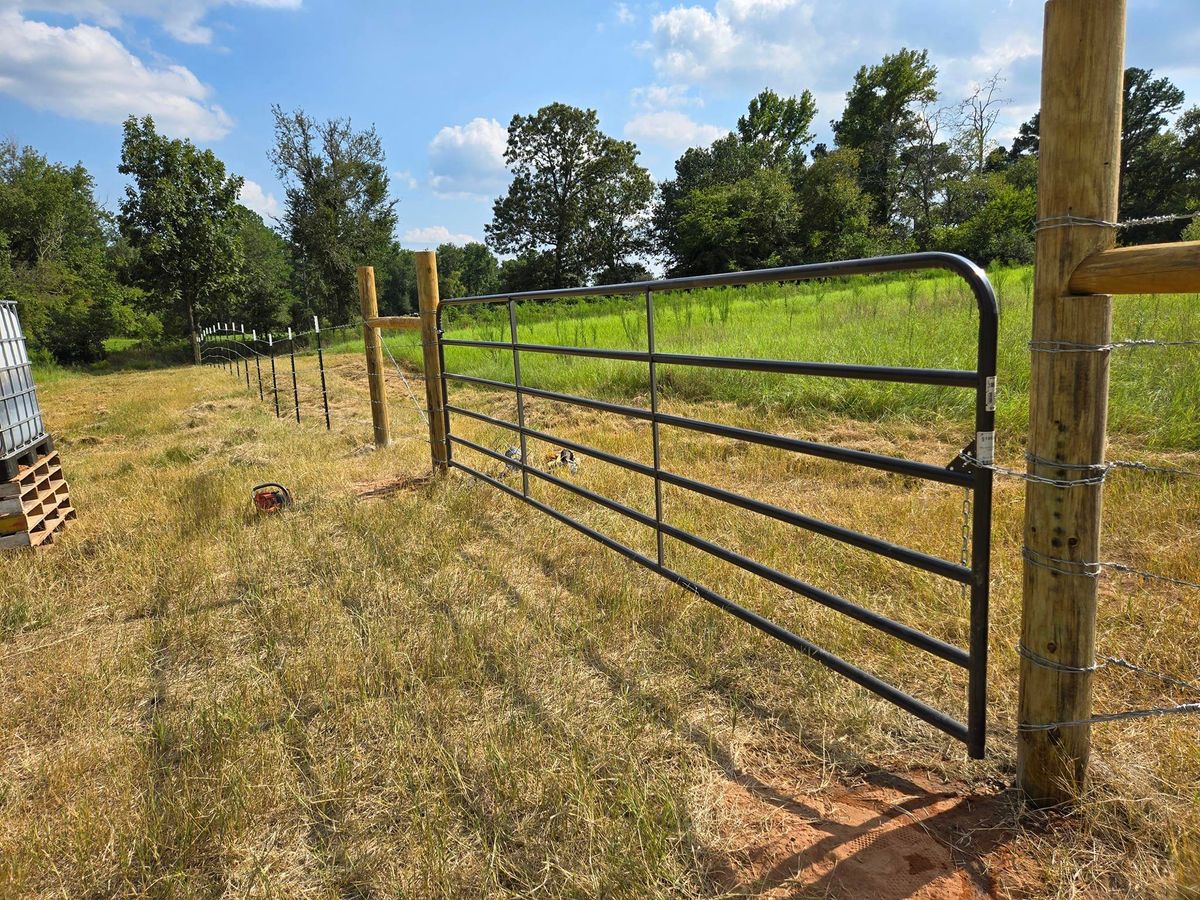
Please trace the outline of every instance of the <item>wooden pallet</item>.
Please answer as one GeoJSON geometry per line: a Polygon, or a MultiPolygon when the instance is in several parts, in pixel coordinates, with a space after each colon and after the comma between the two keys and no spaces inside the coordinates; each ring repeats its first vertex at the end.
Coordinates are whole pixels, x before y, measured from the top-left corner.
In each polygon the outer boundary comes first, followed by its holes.
{"type": "Polygon", "coordinates": [[[12,455],[0,460],[0,482],[10,482],[17,478],[22,468],[34,466],[40,459],[54,452],[53,440],[48,434],[30,446],[12,455]]]}
{"type": "Polygon", "coordinates": [[[69,487],[62,475],[60,460],[56,451],[51,451],[28,465],[20,468],[15,478],[0,484],[0,550],[28,547],[36,547],[53,543],[55,537],[76,514],[70,503],[69,487]]]}

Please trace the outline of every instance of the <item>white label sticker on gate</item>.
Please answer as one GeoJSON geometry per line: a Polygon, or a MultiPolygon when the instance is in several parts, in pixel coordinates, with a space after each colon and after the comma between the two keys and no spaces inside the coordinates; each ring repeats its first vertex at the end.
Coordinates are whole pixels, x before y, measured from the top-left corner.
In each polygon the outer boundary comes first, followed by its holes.
{"type": "Polygon", "coordinates": [[[994,459],[995,431],[989,431],[987,432],[978,432],[976,438],[976,454],[979,464],[986,466],[993,465],[994,459]]]}
{"type": "Polygon", "coordinates": [[[996,408],[996,403],[997,381],[996,376],[987,376],[985,386],[985,410],[989,412],[994,412],[996,408]]]}

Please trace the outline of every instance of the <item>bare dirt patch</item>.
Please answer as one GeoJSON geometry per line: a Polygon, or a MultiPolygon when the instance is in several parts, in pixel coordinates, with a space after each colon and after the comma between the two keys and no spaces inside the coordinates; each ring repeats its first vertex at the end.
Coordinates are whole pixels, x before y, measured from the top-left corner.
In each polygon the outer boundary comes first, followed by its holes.
{"type": "Polygon", "coordinates": [[[1010,799],[1004,794],[972,791],[962,784],[947,784],[921,773],[872,773],[854,786],[835,783],[822,788],[806,775],[759,774],[746,768],[724,781],[718,816],[725,821],[731,851],[717,863],[721,883],[734,894],[774,898],[800,896],[851,898],[978,898],[1000,896],[1001,880],[1004,896],[1021,895],[1022,865],[1006,848],[1015,833],[1016,822],[1010,799]]]}

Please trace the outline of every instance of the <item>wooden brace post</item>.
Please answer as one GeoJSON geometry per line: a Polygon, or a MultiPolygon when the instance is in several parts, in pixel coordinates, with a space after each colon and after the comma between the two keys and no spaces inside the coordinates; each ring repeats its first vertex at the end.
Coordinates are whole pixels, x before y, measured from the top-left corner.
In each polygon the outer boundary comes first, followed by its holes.
{"type": "Polygon", "coordinates": [[[371,320],[378,318],[378,307],[373,267],[364,266],[357,269],[362,317],[369,391],[372,413],[374,443],[377,449],[387,448],[391,442],[389,411],[384,380],[383,352],[381,336],[378,328],[371,325],[371,320]]]}
{"type": "MultiPolygon", "coordinates": [[[[1083,479],[1104,462],[1108,389],[1108,353],[1101,350],[1056,351],[1107,344],[1111,334],[1111,296],[1073,293],[1076,289],[1096,290],[1095,281],[1072,279],[1083,260],[1113,252],[1117,216],[1123,91],[1126,0],[1051,0],[1046,4],[1039,162],[1038,219],[1047,226],[1037,231],[1029,432],[1030,474],[1059,483],[1083,479]]],[[[1038,727],[1090,718],[1098,584],[1092,566],[1099,558],[1102,486],[1096,479],[1090,484],[1067,486],[1030,480],[1026,487],[1025,544],[1019,702],[1017,786],[1036,804],[1058,804],[1077,796],[1085,781],[1090,747],[1090,726],[1038,727]]]]}
{"type": "Polygon", "coordinates": [[[436,253],[432,251],[417,251],[416,259],[420,323],[432,463],[434,476],[444,475],[449,469],[449,446],[446,427],[446,401],[442,376],[441,350],[437,311],[440,302],[436,259],[436,253]]]}

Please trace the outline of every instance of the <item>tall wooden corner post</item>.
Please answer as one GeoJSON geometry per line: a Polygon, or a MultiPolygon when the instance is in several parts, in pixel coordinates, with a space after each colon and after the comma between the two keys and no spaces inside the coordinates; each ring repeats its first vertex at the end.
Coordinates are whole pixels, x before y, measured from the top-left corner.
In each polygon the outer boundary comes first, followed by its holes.
{"type": "Polygon", "coordinates": [[[1072,275],[1085,259],[1115,246],[1118,209],[1126,7],[1125,0],[1050,0],[1046,3],[1043,64],[1030,409],[1028,473],[1051,482],[1027,482],[1020,685],[1017,783],[1028,799],[1039,804],[1066,802],[1078,794],[1086,776],[1090,745],[1090,726],[1041,727],[1090,718],[1098,587],[1094,563],[1099,560],[1102,496],[1101,471],[1104,462],[1110,353],[1101,348],[1110,341],[1112,300],[1110,294],[1074,294],[1071,288],[1072,275]]]}
{"type": "Polygon", "coordinates": [[[433,472],[435,476],[445,475],[449,466],[449,447],[446,429],[446,400],[443,381],[440,339],[438,321],[439,293],[436,254],[432,251],[418,251],[416,257],[420,325],[433,472]]]}
{"type": "Polygon", "coordinates": [[[374,442],[377,450],[390,446],[391,441],[389,412],[384,381],[383,351],[380,329],[369,323],[378,319],[378,307],[373,267],[365,266],[358,268],[357,273],[361,307],[368,379],[372,415],[374,442]]]}

